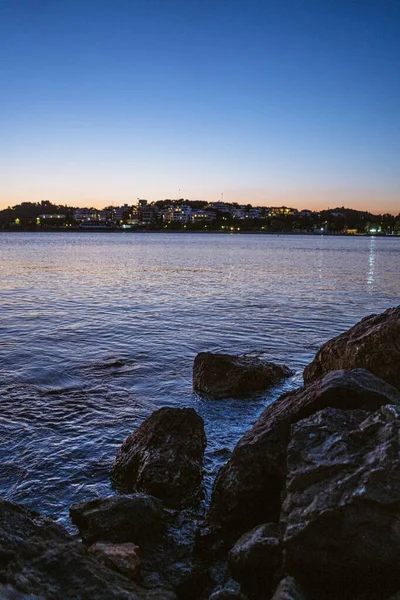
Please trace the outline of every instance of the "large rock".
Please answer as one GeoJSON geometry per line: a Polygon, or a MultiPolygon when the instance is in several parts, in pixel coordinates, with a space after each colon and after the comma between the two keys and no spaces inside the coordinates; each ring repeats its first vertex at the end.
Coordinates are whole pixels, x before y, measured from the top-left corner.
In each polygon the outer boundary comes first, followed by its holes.
{"type": "Polygon", "coordinates": [[[98,542],[110,542],[120,544],[132,542],[136,544],[153,543],[159,540],[165,530],[165,525],[162,504],[158,499],[144,494],[133,494],[131,495],[123,495],[77,503],[71,506],[70,510],[71,520],[78,528],[83,541],[88,545],[98,542]]]}
{"type": "Polygon", "coordinates": [[[400,306],[389,309],[382,314],[368,316],[344,333],[324,344],[313,361],[304,371],[304,382],[309,383],[314,381],[330,371],[338,369],[346,369],[365,368],[396,387],[400,390],[400,306]]]}
{"type": "Polygon", "coordinates": [[[278,524],[265,524],[257,527],[242,536],[236,543],[229,553],[228,565],[233,578],[241,584],[243,590],[250,598],[255,597],[268,598],[273,590],[273,585],[279,578],[282,562],[281,530],[278,524]]]}
{"type": "Polygon", "coordinates": [[[290,369],[285,366],[263,361],[257,358],[205,352],[201,352],[196,356],[193,369],[193,383],[194,389],[216,399],[232,397],[241,398],[266,389],[283,378],[291,375],[290,369]]]}
{"type": "Polygon", "coordinates": [[[230,459],[220,470],[214,485],[208,519],[211,526],[223,526],[230,530],[245,531],[258,524],[278,521],[281,504],[281,494],[284,481],[286,453],[290,430],[292,424],[326,407],[374,410],[385,404],[400,404],[400,393],[394,388],[365,370],[359,369],[351,371],[340,371],[332,372],[310,385],[284,395],[267,407],[251,430],[246,433],[236,446],[230,459]]]}
{"type": "Polygon", "coordinates": [[[154,413],[124,441],[119,451],[112,469],[112,477],[117,484],[126,488],[148,493],[163,500],[170,507],[178,507],[190,501],[199,491],[203,474],[203,462],[206,440],[203,421],[193,408],[162,408],[154,413]]]}
{"type": "Polygon", "coordinates": [[[98,560],[90,555],[82,544],[76,541],[64,529],[33,511],[28,510],[23,507],[0,499],[0,581],[11,598],[53,600],[60,598],[64,600],[75,600],[79,598],[90,600],[176,600],[176,594],[165,589],[145,590],[132,581],[101,564],[98,560]]]}
{"type": "Polygon", "coordinates": [[[361,590],[367,590],[369,598],[375,597],[374,592],[379,591],[379,597],[384,598],[398,589],[400,584],[400,454],[400,406],[384,406],[375,413],[326,409],[293,425],[291,441],[288,448],[286,489],[281,518],[285,530],[284,537],[287,572],[296,577],[305,590],[335,590],[334,597],[346,597],[351,589],[358,598],[361,590]]]}

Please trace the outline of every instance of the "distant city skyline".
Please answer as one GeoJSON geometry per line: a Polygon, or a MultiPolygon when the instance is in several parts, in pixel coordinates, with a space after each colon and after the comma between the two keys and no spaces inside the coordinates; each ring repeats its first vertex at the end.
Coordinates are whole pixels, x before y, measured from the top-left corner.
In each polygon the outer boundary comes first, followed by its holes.
{"type": "Polygon", "coordinates": [[[0,0],[0,35],[6,52],[0,66],[3,82],[0,103],[0,209],[25,201],[98,207],[135,202],[137,197],[154,200],[180,197],[210,201],[223,200],[262,206],[287,205],[295,208],[316,210],[341,206],[379,213],[400,214],[400,78],[399,1],[259,0],[220,2],[187,0],[115,2],[27,0],[15,2],[0,0]]]}

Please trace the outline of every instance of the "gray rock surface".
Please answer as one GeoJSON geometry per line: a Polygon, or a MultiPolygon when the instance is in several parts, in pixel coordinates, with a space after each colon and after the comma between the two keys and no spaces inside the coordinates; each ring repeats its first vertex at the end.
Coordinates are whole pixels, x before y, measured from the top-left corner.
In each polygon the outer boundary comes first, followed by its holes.
{"type": "Polygon", "coordinates": [[[89,554],[84,546],[69,535],[64,529],[37,513],[15,504],[0,499],[0,580],[10,597],[46,600],[76,600],[80,598],[87,600],[176,600],[176,594],[165,589],[145,590],[125,577],[106,567],[89,554]]]}
{"type": "Polygon", "coordinates": [[[206,442],[203,420],[192,408],[170,408],[166,407],[155,412],[125,440],[118,453],[112,469],[112,476],[117,485],[134,490],[148,493],[164,501],[168,506],[177,508],[190,502],[194,496],[199,495],[203,472],[203,461],[206,442]]]}
{"type": "Polygon", "coordinates": [[[230,571],[234,579],[240,583],[243,590],[250,597],[269,597],[273,590],[273,585],[278,579],[282,565],[282,556],[281,533],[279,525],[275,524],[265,524],[257,527],[241,536],[229,553],[228,563],[230,571]]]}
{"type": "Polygon", "coordinates": [[[287,445],[292,424],[326,407],[374,410],[385,404],[400,404],[400,392],[362,368],[351,371],[337,371],[329,373],[314,383],[284,395],[265,409],[253,427],[244,435],[235,448],[229,461],[220,470],[214,484],[208,520],[211,525],[224,527],[230,530],[243,531],[261,523],[278,521],[281,505],[281,495],[284,483],[287,445]]]}
{"type": "Polygon", "coordinates": [[[304,371],[304,382],[309,383],[314,381],[330,371],[340,369],[346,369],[365,368],[394,386],[400,389],[400,305],[377,315],[368,316],[347,331],[324,344],[317,354],[312,362],[304,371]]]}
{"type": "Polygon", "coordinates": [[[260,360],[259,358],[207,352],[201,352],[195,358],[193,370],[193,383],[194,389],[214,399],[220,399],[232,397],[241,398],[250,396],[256,392],[262,391],[275,384],[281,379],[291,375],[290,369],[286,366],[260,360]]]}
{"type": "Polygon", "coordinates": [[[210,595],[208,600],[248,600],[247,596],[239,592],[228,590],[220,590],[215,592],[210,595]]]}
{"type": "Polygon", "coordinates": [[[294,425],[288,450],[286,489],[281,518],[285,530],[284,537],[287,571],[296,577],[305,590],[333,589],[345,591],[354,590],[354,598],[362,590],[367,590],[371,598],[377,591],[385,598],[400,585],[400,463],[400,408],[396,406],[384,406],[375,413],[326,409],[294,425]]]}
{"type": "Polygon", "coordinates": [[[130,495],[118,495],[106,498],[77,503],[71,506],[70,510],[71,520],[78,528],[83,541],[88,545],[98,542],[109,542],[121,544],[130,542],[140,545],[144,543],[153,543],[161,538],[166,528],[162,503],[157,499],[148,495],[139,493],[130,495]]]}
{"type": "Polygon", "coordinates": [[[110,568],[119,572],[128,578],[139,583],[141,578],[140,575],[140,559],[139,548],[136,544],[130,543],[116,544],[110,543],[98,542],[89,547],[89,553],[93,554],[98,561],[110,568]]]}
{"type": "Polygon", "coordinates": [[[286,576],[279,584],[273,596],[272,600],[307,600],[299,586],[293,577],[286,576]]]}

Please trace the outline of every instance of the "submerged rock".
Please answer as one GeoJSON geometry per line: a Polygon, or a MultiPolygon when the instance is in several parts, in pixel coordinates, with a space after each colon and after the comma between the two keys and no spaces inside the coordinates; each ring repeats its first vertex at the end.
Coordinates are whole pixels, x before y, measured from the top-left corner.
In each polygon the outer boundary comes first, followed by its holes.
{"type": "Polygon", "coordinates": [[[195,358],[193,370],[193,383],[194,389],[216,399],[232,397],[246,397],[256,392],[263,391],[283,378],[291,375],[290,369],[285,366],[263,361],[257,358],[207,352],[201,352],[195,358]]]}
{"type": "Polygon", "coordinates": [[[125,440],[118,453],[112,469],[112,477],[117,484],[127,488],[148,493],[163,500],[170,507],[178,507],[188,502],[199,492],[203,474],[203,462],[206,440],[203,421],[193,408],[162,408],[155,412],[125,440]]]}
{"type": "Polygon", "coordinates": [[[229,553],[228,565],[233,578],[241,584],[243,591],[251,597],[269,597],[273,589],[273,583],[277,581],[281,571],[282,559],[281,530],[278,524],[265,524],[257,527],[242,536],[236,543],[229,553]]]}
{"type": "Polygon", "coordinates": [[[346,369],[365,368],[394,386],[400,389],[400,306],[389,309],[381,314],[368,316],[347,331],[324,344],[317,353],[313,361],[304,371],[304,382],[309,383],[321,377],[329,371],[340,369],[346,369]]]}
{"type": "Polygon", "coordinates": [[[211,525],[224,527],[230,530],[243,531],[260,523],[278,521],[281,507],[281,495],[284,483],[287,445],[292,424],[326,407],[335,407],[345,409],[362,409],[374,410],[385,404],[400,404],[400,392],[365,370],[358,369],[351,371],[333,371],[314,383],[282,396],[275,402],[266,408],[251,430],[246,433],[236,446],[230,459],[220,470],[214,484],[208,520],[211,525]]]}
{"type": "Polygon", "coordinates": [[[400,560],[400,406],[386,406],[372,414],[365,411],[345,411],[328,408],[293,425],[291,441],[288,448],[286,489],[281,518],[285,530],[284,537],[287,571],[296,577],[306,590],[325,590],[331,588],[336,591],[335,597],[344,597],[343,592],[355,591],[354,596],[366,589],[370,598],[377,590],[383,599],[400,587],[400,573],[398,567],[400,560]]]}
{"type": "Polygon", "coordinates": [[[176,594],[163,588],[146,590],[127,578],[101,564],[95,557],[90,555],[82,544],[76,541],[61,527],[33,511],[7,501],[0,500],[0,580],[7,592],[16,598],[48,600],[60,599],[73,600],[80,598],[87,600],[176,600],[176,594]]]}
{"type": "Polygon", "coordinates": [[[71,506],[70,511],[71,520],[78,528],[83,541],[88,545],[98,542],[110,542],[121,544],[130,542],[137,544],[157,542],[166,530],[162,505],[158,499],[144,494],[132,494],[115,496],[102,499],[97,499],[86,502],[77,503],[71,506]]]}

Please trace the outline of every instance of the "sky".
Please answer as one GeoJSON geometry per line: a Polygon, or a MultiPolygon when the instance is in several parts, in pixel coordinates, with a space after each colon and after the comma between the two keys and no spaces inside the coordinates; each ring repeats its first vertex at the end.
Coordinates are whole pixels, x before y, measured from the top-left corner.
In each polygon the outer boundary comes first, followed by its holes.
{"type": "Polygon", "coordinates": [[[138,197],[153,200],[179,197],[270,206],[281,205],[314,209],[339,206],[400,214],[400,0],[0,0],[0,208],[26,201],[50,200],[57,204],[100,207],[135,202],[138,197]]]}

